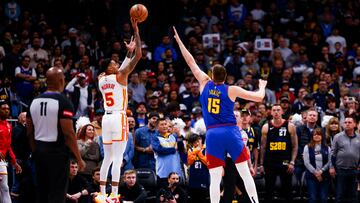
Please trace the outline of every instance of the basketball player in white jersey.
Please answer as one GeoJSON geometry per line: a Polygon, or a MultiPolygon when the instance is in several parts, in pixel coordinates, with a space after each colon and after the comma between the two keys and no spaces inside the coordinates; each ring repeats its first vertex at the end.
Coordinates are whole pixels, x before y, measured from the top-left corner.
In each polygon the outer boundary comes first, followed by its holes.
{"type": "Polygon", "coordinates": [[[128,129],[126,111],[128,103],[127,86],[128,76],[133,70],[140,59],[142,54],[141,47],[141,41],[138,28],[137,21],[133,19],[131,19],[132,26],[134,31],[134,39],[131,39],[130,43],[126,45],[128,52],[126,57],[119,69],[119,64],[112,60],[111,61],[104,73],[100,74],[99,79],[99,88],[103,96],[105,113],[102,122],[102,135],[104,151],[104,157],[100,172],[100,194],[96,198],[97,202],[104,202],[106,199],[106,194],[105,190],[107,177],[109,168],[112,162],[112,192],[108,198],[113,202],[119,202],[118,197],[118,187],[120,176],[120,171],[123,159],[123,155],[128,139],[128,129]],[[132,53],[135,49],[135,54],[131,57],[132,53]]]}

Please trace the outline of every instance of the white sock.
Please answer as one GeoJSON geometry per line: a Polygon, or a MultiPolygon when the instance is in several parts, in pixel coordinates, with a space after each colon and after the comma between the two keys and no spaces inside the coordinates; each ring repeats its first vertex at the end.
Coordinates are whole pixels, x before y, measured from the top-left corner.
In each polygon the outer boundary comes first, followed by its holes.
{"type": "Polygon", "coordinates": [[[112,186],[112,193],[116,198],[118,194],[118,186],[112,186]]]}
{"type": "Polygon", "coordinates": [[[209,168],[210,178],[210,197],[211,203],[219,203],[220,201],[220,185],[222,177],[223,168],[222,166],[214,168],[210,169],[209,168]]]}
{"type": "MultiPolygon", "coordinates": [[[[104,157],[100,170],[100,181],[106,182],[107,180],[107,179],[109,168],[112,162],[112,155],[113,157],[112,149],[112,145],[103,145],[104,151],[104,157]]],[[[103,193],[103,191],[100,192],[103,193]]]]}
{"type": "Polygon", "coordinates": [[[243,161],[245,162],[237,163],[236,166],[237,170],[239,173],[244,183],[246,191],[247,191],[249,198],[252,203],[259,203],[257,192],[254,180],[252,176],[248,167],[247,161],[243,161]]]}
{"type": "Polygon", "coordinates": [[[103,195],[107,194],[106,193],[106,185],[100,185],[100,193],[103,195]]]}

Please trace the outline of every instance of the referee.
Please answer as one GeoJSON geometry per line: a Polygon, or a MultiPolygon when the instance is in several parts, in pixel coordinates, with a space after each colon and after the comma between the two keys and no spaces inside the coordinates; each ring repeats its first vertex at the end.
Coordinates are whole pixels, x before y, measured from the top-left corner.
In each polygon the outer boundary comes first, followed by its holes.
{"type": "Polygon", "coordinates": [[[84,168],[85,164],[81,157],[76,141],[75,133],[73,129],[73,108],[71,103],[61,94],[64,89],[65,82],[63,70],[52,66],[46,73],[48,90],[34,99],[31,104],[27,116],[27,132],[35,161],[36,175],[38,187],[37,190],[37,202],[42,203],[64,203],[67,188],[67,184],[69,173],[69,166],[70,152],[72,152],[78,162],[80,170],[84,168]]]}

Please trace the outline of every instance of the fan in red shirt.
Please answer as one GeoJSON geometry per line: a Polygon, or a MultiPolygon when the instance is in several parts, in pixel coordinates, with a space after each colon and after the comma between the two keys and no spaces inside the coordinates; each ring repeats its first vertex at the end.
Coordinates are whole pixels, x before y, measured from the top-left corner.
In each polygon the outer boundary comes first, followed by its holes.
{"type": "Polygon", "coordinates": [[[9,105],[3,100],[0,100],[0,195],[3,199],[3,202],[11,202],[9,191],[7,177],[8,179],[7,172],[7,163],[5,159],[8,153],[11,159],[11,163],[14,167],[16,169],[16,173],[21,173],[22,171],[20,165],[16,162],[16,158],[11,148],[11,134],[12,126],[6,120],[9,115],[10,111],[9,105]]]}

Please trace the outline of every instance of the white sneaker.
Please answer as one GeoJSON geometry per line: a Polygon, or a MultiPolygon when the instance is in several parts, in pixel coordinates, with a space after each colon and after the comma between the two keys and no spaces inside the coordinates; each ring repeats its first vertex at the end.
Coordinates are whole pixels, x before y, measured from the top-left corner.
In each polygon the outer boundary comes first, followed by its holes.
{"type": "Polygon", "coordinates": [[[114,194],[112,192],[109,196],[108,198],[107,196],[106,203],[120,203],[119,199],[120,195],[119,194],[116,196],[112,195],[114,194]]]}
{"type": "Polygon", "coordinates": [[[95,203],[107,203],[107,195],[105,194],[99,193],[95,198],[95,200],[94,198],[95,203]]]}

